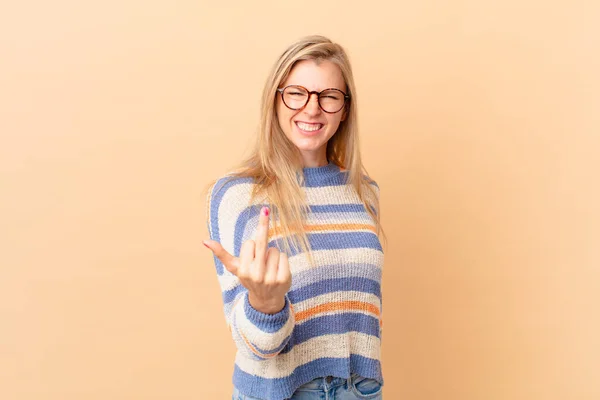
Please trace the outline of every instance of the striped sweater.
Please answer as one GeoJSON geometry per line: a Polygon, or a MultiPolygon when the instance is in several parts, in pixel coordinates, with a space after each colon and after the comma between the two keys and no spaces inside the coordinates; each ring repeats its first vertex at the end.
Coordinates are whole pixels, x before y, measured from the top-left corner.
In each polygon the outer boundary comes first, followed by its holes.
{"type": "MultiPolygon", "coordinates": [[[[375,225],[352,186],[346,183],[347,172],[331,162],[326,166],[303,169],[304,181],[303,188],[310,208],[305,225],[316,266],[312,266],[300,249],[294,246],[288,255],[293,284],[285,298],[285,306],[279,313],[271,315],[258,312],[249,303],[246,290],[235,276],[226,270],[218,258],[214,259],[223,300],[225,317],[237,349],[232,383],[245,395],[268,400],[279,400],[291,397],[296,388],[318,377],[333,376],[348,378],[352,372],[383,382],[380,358],[382,323],[381,281],[384,256],[381,244],[376,234],[375,225]]],[[[261,206],[269,205],[267,199],[256,199],[250,204],[253,183],[251,178],[231,178],[226,175],[218,180],[210,190],[207,205],[207,222],[211,239],[219,242],[232,255],[239,256],[242,243],[255,237],[261,206]]],[[[276,221],[270,220],[269,247],[277,247],[283,252],[282,238],[275,233],[276,221]]],[[[376,182],[369,179],[373,187],[379,200],[379,189],[376,182]]]]}

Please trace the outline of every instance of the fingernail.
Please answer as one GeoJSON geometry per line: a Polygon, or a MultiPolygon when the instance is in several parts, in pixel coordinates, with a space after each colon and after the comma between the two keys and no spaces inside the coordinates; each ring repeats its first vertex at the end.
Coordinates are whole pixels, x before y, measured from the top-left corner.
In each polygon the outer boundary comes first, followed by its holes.
{"type": "Polygon", "coordinates": [[[264,207],[263,210],[263,215],[268,216],[269,214],[269,209],[268,207],[264,207]]]}

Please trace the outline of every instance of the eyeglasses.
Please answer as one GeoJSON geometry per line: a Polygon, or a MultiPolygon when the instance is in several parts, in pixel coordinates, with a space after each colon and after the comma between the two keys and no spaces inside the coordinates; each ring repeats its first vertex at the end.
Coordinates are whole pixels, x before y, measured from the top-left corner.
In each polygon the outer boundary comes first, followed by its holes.
{"type": "Polygon", "coordinates": [[[326,113],[338,113],[343,107],[350,96],[338,89],[332,88],[325,89],[321,92],[311,91],[301,86],[295,85],[290,85],[283,88],[278,88],[277,91],[281,93],[284,104],[291,110],[299,110],[305,107],[308,103],[312,94],[316,94],[317,95],[319,107],[326,113]]]}

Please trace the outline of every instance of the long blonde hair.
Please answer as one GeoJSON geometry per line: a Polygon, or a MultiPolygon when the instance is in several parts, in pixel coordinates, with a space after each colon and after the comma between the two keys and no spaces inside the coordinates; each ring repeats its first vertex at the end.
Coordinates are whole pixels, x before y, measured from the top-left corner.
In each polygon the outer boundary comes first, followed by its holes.
{"type": "MultiPolygon", "coordinates": [[[[261,105],[261,117],[255,145],[249,157],[242,161],[236,169],[228,175],[231,179],[250,176],[255,184],[249,204],[258,196],[267,196],[272,210],[273,220],[278,222],[278,231],[282,233],[285,250],[290,255],[290,240],[307,254],[311,263],[314,263],[304,225],[308,208],[304,192],[301,187],[304,179],[302,173],[303,165],[299,150],[286,136],[279,125],[276,114],[277,90],[289,75],[296,62],[303,60],[327,60],[337,65],[342,73],[350,99],[346,106],[346,117],[340,124],[337,131],[328,141],[326,151],[327,160],[348,171],[347,183],[352,185],[365,208],[375,222],[377,235],[385,237],[380,220],[380,210],[376,195],[361,160],[358,131],[356,89],[348,56],[342,47],[325,37],[315,35],[302,38],[287,48],[272,68],[263,90],[261,105]]],[[[212,181],[208,186],[212,187],[216,181],[212,181]]]]}

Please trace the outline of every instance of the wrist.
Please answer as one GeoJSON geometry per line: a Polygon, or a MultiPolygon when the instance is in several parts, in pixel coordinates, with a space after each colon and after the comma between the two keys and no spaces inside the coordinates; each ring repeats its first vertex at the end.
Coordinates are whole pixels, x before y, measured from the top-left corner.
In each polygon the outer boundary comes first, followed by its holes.
{"type": "Polygon", "coordinates": [[[253,292],[248,292],[248,300],[250,304],[255,310],[265,314],[276,314],[280,312],[284,308],[285,304],[285,296],[278,299],[261,300],[256,298],[252,293],[253,292]]]}

